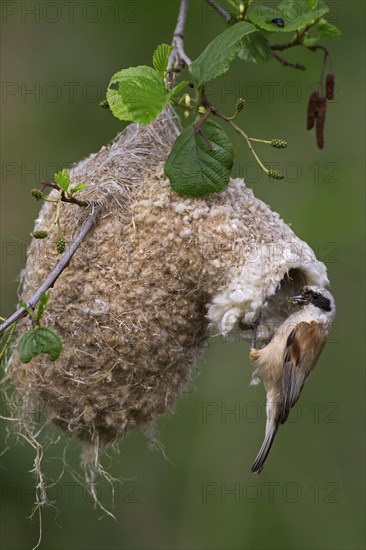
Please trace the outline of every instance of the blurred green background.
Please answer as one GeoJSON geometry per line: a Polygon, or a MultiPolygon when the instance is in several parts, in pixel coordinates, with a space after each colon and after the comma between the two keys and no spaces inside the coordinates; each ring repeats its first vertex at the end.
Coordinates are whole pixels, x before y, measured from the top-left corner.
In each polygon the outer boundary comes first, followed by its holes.
{"type": "MultiPolygon", "coordinates": [[[[264,388],[248,386],[251,373],[247,344],[212,339],[201,360],[193,381],[194,390],[178,401],[175,415],[158,420],[158,439],[167,457],[158,449],[152,450],[144,434],[136,433],[120,444],[116,456],[112,450],[102,461],[106,469],[126,482],[116,486],[115,522],[96,509],[72,475],[79,473],[79,444],[62,436],[58,444],[47,449],[44,467],[47,477],[56,479],[61,472],[64,446],[68,465],[61,481],[49,491],[55,506],[43,511],[43,540],[39,548],[50,550],[73,549],[237,549],[254,550],[361,549],[365,548],[364,497],[365,390],[364,377],[364,128],[364,2],[356,1],[331,2],[330,21],[342,28],[342,38],[324,41],[332,49],[336,78],[336,99],[328,105],[324,151],[317,150],[313,135],[305,130],[305,106],[320,73],[321,55],[295,49],[288,52],[288,58],[308,65],[304,73],[273,63],[256,66],[235,62],[228,76],[215,82],[209,90],[211,99],[229,114],[240,94],[248,100],[238,123],[252,136],[288,139],[289,147],[283,151],[257,147],[264,161],[282,164],[287,179],[279,183],[260,176],[247,150],[243,146],[235,170],[259,196],[281,214],[299,236],[310,243],[327,266],[338,309],[335,330],[287,425],[281,430],[262,476],[254,478],[249,469],[262,441],[264,429],[264,388]]],[[[123,126],[98,104],[112,74],[121,68],[149,63],[157,43],[170,42],[179,3],[175,1],[152,1],[118,2],[106,0],[101,2],[2,2],[1,287],[1,315],[9,315],[16,305],[17,277],[25,262],[25,252],[39,205],[29,197],[30,189],[59,169],[77,161],[109,142],[123,126]]],[[[33,454],[31,447],[6,440],[2,423],[2,444],[11,447],[1,458],[1,547],[7,550],[31,548],[38,539],[37,517],[28,519],[34,501],[33,454]]],[[[193,59],[224,26],[220,19],[199,0],[191,1],[186,38],[186,50],[193,59]]],[[[100,498],[108,506],[112,500],[108,484],[100,484],[100,498]]]]}

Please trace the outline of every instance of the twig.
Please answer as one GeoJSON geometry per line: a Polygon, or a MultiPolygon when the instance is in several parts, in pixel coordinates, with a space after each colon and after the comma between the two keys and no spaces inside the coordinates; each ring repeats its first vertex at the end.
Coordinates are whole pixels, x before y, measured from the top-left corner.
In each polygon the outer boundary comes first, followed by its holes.
{"type": "Polygon", "coordinates": [[[302,40],[305,34],[309,29],[312,25],[308,25],[300,32],[298,32],[293,40],[287,43],[283,44],[276,44],[270,45],[272,51],[282,51],[293,47],[298,45],[302,45],[302,40]]]}
{"type": "MultiPolygon", "coordinates": [[[[100,213],[102,207],[96,207],[94,211],[86,220],[80,231],[70,246],[54,269],[31,298],[28,303],[29,308],[34,309],[40,298],[41,294],[45,292],[52,287],[65,268],[67,267],[72,257],[83,240],[92,228],[100,213]]],[[[0,334],[6,330],[9,326],[27,315],[25,308],[21,307],[4,321],[0,326],[0,334]]]]}
{"type": "Polygon", "coordinates": [[[223,8],[215,1],[213,0],[206,0],[207,3],[224,19],[227,23],[231,25],[235,23],[236,23],[235,19],[223,8]]]}
{"type": "Polygon", "coordinates": [[[168,66],[171,76],[170,80],[171,80],[170,84],[173,84],[173,72],[180,72],[177,69],[177,65],[185,66],[189,66],[192,62],[186,53],[184,49],[184,43],[185,29],[187,18],[189,0],[181,0],[179,12],[176,26],[173,35],[173,41],[172,41],[174,48],[170,56],[168,66]]]}
{"type": "MultiPolygon", "coordinates": [[[[63,202],[75,204],[81,207],[85,207],[91,205],[88,202],[79,200],[74,197],[73,196],[69,198],[66,196],[64,191],[62,191],[61,196],[61,201],[63,202]]],[[[51,181],[46,180],[42,182],[41,181],[42,188],[42,192],[46,187],[50,187],[59,191],[61,190],[61,187],[57,184],[51,181]]]]}
{"type": "Polygon", "coordinates": [[[304,70],[306,69],[305,66],[296,62],[289,61],[284,58],[278,54],[276,54],[273,50],[272,53],[272,57],[279,62],[284,66],[288,66],[299,70],[304,70]]]}
{"type": "Polygon", "coordinates": [[[66,196],[64,190],[61,195],[61,201],[63,202],[75,204],[79,206],[80,207],[85,207],[90,206],[90,203],[86,201],[82,201],[73,196],[69,198],[67,197],[66,196]]]}

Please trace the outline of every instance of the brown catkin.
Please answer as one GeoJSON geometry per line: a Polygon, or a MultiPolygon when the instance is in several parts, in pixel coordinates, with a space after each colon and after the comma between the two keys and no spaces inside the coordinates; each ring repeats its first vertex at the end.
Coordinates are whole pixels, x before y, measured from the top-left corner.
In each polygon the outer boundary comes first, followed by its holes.
{"type": "Polygon", "coordinates": [[[324,131],[326,111],[327,101],[326,97],[321,97],[319,100],[319,104],[316,122],[316,134],[317,144],[319,149],[323,149],[324,145],[324,131]]]}
{"type": "Polygon", "coordinates": [[[309,99],[307,110],[307,129],[309,130],[313,128],[314,126],[315,120],[317,116],[319,101],[319,93],[315,91],[311,94],[311,95],[309,99]]]}
{"type": "Polygon", "coordinates": [[[334,98],[334,87],[335,83],[334,79],[334,75],[333,73],[329,73],[326,78],[326,98],[329,100],[333,100],[334,98]]]}

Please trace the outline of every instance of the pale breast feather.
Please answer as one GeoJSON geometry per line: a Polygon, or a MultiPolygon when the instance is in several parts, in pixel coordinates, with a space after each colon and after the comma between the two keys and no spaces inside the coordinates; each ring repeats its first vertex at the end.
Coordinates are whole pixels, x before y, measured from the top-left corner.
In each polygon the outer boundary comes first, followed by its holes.
{"type": "Polygon", "coordinates": [[[298,323],[288,336],[284,356],[282,385],[283,397],[280,416],[280,422],[283,424],[287,419],[290,411],[297,401],[306,380],[313,368],[314,368],[327,340],[328,331],[324,326],[313,320],[309,323],[305,322],[298,323]]]}

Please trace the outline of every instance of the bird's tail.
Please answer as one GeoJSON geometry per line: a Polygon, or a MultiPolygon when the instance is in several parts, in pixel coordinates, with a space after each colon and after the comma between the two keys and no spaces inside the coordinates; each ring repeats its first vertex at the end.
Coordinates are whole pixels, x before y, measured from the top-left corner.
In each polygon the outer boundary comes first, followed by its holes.
{"type": "Polygon", "coordinates": [[[259,474],[262,470],[265,462],[273,444],[278,427],[278,424],[271,423],[266,430],[265,437],[259,452],[251,468],[251,472],[259,474]]]}

